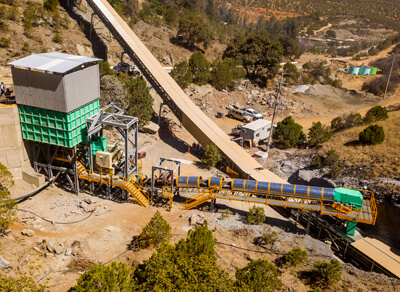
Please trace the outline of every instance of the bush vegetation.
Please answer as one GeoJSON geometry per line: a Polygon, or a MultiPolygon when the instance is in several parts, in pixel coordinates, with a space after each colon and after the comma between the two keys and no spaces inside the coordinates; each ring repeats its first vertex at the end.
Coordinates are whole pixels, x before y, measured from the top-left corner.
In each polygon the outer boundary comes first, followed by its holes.
{"type": "Polygon", "coordinates": [[[260,239],[260,241],[258,241],[258,244],[262,245],[266,245],[271,247],[272,248],[277,241],[278,239],[278,234],[274,231],[270,229],[268,230],[266,230],[262,235],[260,239]]]}
{"type": "Polygon", "coordinates": [[[313,266],[312,273],[312,277],[314,281],[314,283],[318,283],[325,286],[331,286],[337,282],[341,279],[342,269],[343,269],[340,265],[339,261],[335,259],[333,259],[328,262],[322,261],[317,261],[313,266]]]}
{"type": "Polygon", "coordinates": [[[0,233],[4,233],[4,232],[15,220],[17,201],[10,199],[10,194],[7,189],[12,186],[14,183],[12,174],[8,171],[7,167],[0,163],[0,233]]]}
{"type": "Polygon", "coordinates": [[[372,145],[381,144],[385,139],[385,134],[383,129],[384,128],[380,126],[375,124],[369,126],[359,133],[359,141],[364,144],[368,144],[372,145]]]}
{"type": "Polygon", "coordinates": [[[135,269],[132,267],[130,267],[123,263],[112,262],[110,266],[104,266],[100,264],[95,264],[90,267],[89,271],[85,272],[78,280],[76,285],[68,291],[74,292],[97,291],[105,292],[112,291],[136,291],[136,284],[133,280],[135,269]]]}
{"type": "Polygon", "coordinates": [[[247,214],[247,221],[249,224],[258,225],[264,222],[266,218],[265,212],[264,208],[254,205],[253,206],[249,208],[249,210],[247,214]]]}
{"type": "Polygon", "coordinates": [[[344,129],[362,125],[364,123],[361,114],[357,113],[352,113],[348,114],[344,114],[335,118],[331,121],[331,129],[334,131],[342,130],[344,129]]]}
{"type": "Polygon", "coordinates": [[[52,39],[53,42],[56,43],[62,43],[63,41],[63,40],[62,36],[58,33],[56,33],[52,39]]]}
{"type": "Polygon", "coordinates": [[[339,154],[333,149],[331,149],[327,151],[325,155],[317,155],[312,159],[313,165],[320,167],[327,166],[332,166],[337,165],[337,164],[339,160],[339,154]]]}
{"type": "Polygon", "coordinates": [[[279,278],[279,273],[274,265],[263,259],[257,259],[259,260],[249,262],[247,266],[241,269],[236,270],[236,274],[235,275],[237,279],[239,287],[246,291],[265,292],[271,292],[275,291],[283,286],[282,282],[279,278]]]}
{"type": "Polygon", "coordinates": [[[10,38],[2,37],[0,39],[0,47],[2,48],[6,48],[10,47],[11,41],[11,39],[10,38]]]}
{"type": "Polygon", "coordinates": [[[157,247],[161,244],[169,241],[171,234],[171,227],[158,211],[157,211],[148,224],[143,228],[141,233],[138,237],[137,240],[141,248],[153,247],[157,247]]]}
{"type": "Polygon", "coordinates": [[[201,160],[204,165],[208,168],[210,168],[215,166],[222,160],[222,156],[219,149],[218,148],[215,144],[210,144],[206,146],[206,150],[204,155],[201,160]]]}
{"type": "Polygon", "coordinates": [[[0,278],[0,286],[2,291],[8,291],[6,292],[17,291],[42,292],[46,291],[46,287],[41,285],[37,285],[34,280],[30,277],[23,277],[16,279],[7,276],[1,273],[0,278]]]}
{"type": "Polygon", "coordinates": [[[302,126],[298,124],[293,120],[292,116],[288,116],[283,120],[277,123],[277,126],[273,133],[273,140],[279,144],[283,148],[291,148],[297,146],[304,141],[305,141],[306,137],[302,130],[302,126]]]}
{"type": "Polygon", "coordinates": [[[185,61],[181,61],[183,62],[177,63],[175,64],[171,72],[171,76],[177,83],[182,89],[184,89],[192,82],[193,78],[193,74],[187,62],[185,61]]]}
{"type": "Polygon", "coordinates": [[[291,266],[295,266],[307,259],[307,253],[306,251],[301,249],[302,248],[293,248],[293,249],[286,253],[285,256],[285,260],[286,264],[291,266]]]}
{"type": "Polygon", "coordinates": [[[330,126],[322,125],[321,122],[313,122],[308,134],[308,144],[310,147],[314,147],[319,145],[327,141],[331,138],[333,134],[330,130],[330,126]]]}
{"type": "Polygon", "coordinates": [[[150,120],[153,112],[152,105],[154,100],[150,93],[149,89],[145,80],[141,78],[137,78],[133,79],[124,74],[120,74],[120,79],[124,82],[124,86],[127,90],[127,93],[125,99],[127,106],[126,110],[127,114],[138,118],[140,126],[147,124],[150,120]]]}
{"type": "Polygon", "coordinates": [[[366,114],[363,120],[365,124],[369,124],[374,122],[382,120],[386,120],[388,117],[388,112],[386,108],[378,105],[373,107],[366,113],[366,114]]]}

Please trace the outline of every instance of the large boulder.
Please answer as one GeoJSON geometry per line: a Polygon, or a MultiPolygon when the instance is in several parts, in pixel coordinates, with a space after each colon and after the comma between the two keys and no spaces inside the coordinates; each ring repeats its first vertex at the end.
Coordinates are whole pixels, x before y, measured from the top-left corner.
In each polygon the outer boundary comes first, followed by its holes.
{"type": "Polygon", "coordinates": [[[292,184],[297,184],[314,186],[323,187],[335,188],[336,184],[333,180],[328,177],[324,176],[322,172],[319,170],[314,170],[300,169],[294,173],[289,177],[288,182],[292,184]]]}
{"type": "Polygon", "coordinates": [[[159,130],[159,128],[160,128],[158,124],[151,122],[148,123],[150,124],[144,125],[141,129],[140,128],[141,132],[152,134],[156,134],[159,130]]]}
{"type": "Polygon", "coordinates": [[[9,269],[7,268],[12,268],[12,266],[9,261],[8,261],[1,256],[0,257],[0,270],[9,269]]]}

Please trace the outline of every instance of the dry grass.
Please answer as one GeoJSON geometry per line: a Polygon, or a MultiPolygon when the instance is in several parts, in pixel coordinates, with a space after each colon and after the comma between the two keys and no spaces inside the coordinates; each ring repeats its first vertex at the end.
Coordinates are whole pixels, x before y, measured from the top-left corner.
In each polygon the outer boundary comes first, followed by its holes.
{"type": "Polygon", "coordinates": [[[330,149],[335,149],[339,154],[341,164],[348,170],[354,169],[355,170],[364,169],[360,174],[360,178],[389,177],[397,176],[400,171],[400,159],[399,155],[400,149],[400,111],[389,112],[389,118],[385,121],[376,122],[385,130],[385,141],[379,145],[364,146],[357,143],[359,134],[366,126],[362,126],[356,127],[335,133],[331,140],[323,144],[321,151],[323,153],[330,149]]]}

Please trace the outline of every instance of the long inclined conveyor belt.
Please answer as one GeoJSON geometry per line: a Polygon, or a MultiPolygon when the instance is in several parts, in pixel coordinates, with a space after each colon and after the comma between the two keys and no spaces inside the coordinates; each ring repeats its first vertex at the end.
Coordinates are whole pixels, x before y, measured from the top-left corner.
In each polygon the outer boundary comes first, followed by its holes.
{"type": "Polygon", "coordinates": [[[219,148],[226,158],[232,162],[243,174],[247,174],[255,180],[279,182],[283,183],[285,181],[271,172],[265,169],[256,161],[242,148],[234,142],[207,116],[197,107],[177,84],[169,75],[151,53],[139,39],[131,29],[106,0],[87,0],[87,2],[105,25],[111,32],[126,52],[140,69],[142,73],[175,114],[181,121],[183,126],[204,146],[214,143],[219,148]]]}

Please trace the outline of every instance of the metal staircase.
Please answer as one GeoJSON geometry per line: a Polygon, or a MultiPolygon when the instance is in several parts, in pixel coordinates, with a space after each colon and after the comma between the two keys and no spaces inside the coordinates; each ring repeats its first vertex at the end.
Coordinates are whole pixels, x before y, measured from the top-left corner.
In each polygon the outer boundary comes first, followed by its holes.
{"type": "Polygon", "coordinates": [[[216,196],[215,194],[217,190],[216,188],[210,188],[198,193],[197,193],[186,200],[184,207],[185,210],[188,210],[197,206],[203,203],[216,198],[216,196]]]}
{"type": "Polygon", "coordinates": [[[91,182],[95,182],[104,184],[108,186],[112,186],[122,188],[127,191],[130,195],[144,207],[148,206],[150,202],[149,199],[149,195],[147,191],[140,184],[135,181],[129,181],[122,177],[114,175],[110,175],[108,174],[104,175],[100,173],[92,172],[86,169],[80,161],[77,162],[77,167],[79,179],[83,179],[91,182]]]}

